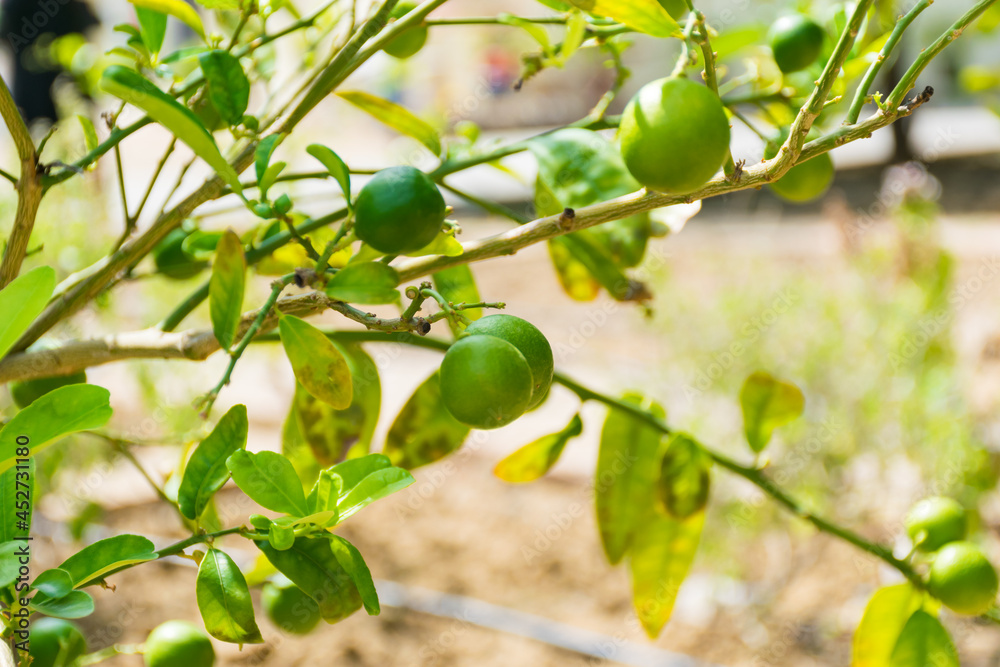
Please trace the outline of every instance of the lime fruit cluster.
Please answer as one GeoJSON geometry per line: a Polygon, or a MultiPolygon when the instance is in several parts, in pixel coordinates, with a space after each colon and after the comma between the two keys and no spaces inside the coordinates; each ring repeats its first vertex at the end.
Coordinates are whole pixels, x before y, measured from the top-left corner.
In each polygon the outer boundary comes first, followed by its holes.
{"type": "Polygon", "coordinates": [[[824,34],[823,28],[807,17],[797,14],[780,17],[773,25],[769,33],[769,38],[775,62],[783,73],[790,73],[806,69],[816,61],[822,49],[824,34]]]}
{"type": "Polygon", "coordinates": [[[184,250],[183,244],[189,233],[182,229],[174,229],[158,244],[153,249],[152,254],[154,263],[158,272],[172,279],[181,280],[195,276],[208,266],[207,262],[197,259],[184,250]]]}
{"type": "Polygon", "coordinates": [[[87,382],[87,377],[85,371],[72,374],[12,382],[10,386],[11,396],[16,406],[23,409],[42,396],[61,387],[76,384],[82,384],[87,382]]]}
{"type": "Polygon", "coordinates": [[[973,543],[961,541],[947,543],[935,554],[928,576],[928,591],[955,612],[971,615],[979,615],[988,611],[993,605],[1000,585],[996,571],[981,549],[973,543]]]}
{"type": "Polygon", "coordinates": [[[432,242],[441,229],[446,213],[446,207],[444,199],[434,182],[424,173],[410,166],[396,166],[379,171],[360,191],[355,202],[355,231],[358,238],[380,252],[387,254],[401,254],[418,250],[432,242]]]}
{"type": "MultiPolygon", "coordinates": [[[[832,159],[828,153],[823,153],[809,160],[795,165],[780,178],[776,181],[769,184],[770,189],[780,198],[793,203],[804,203],[817,199],[827,192],[834,179],[835,170],[832,159]]],[[[771,143],[765,151],[765,158],[772,159],[777,153],[779,146],[771,143]]]]}
{"type": "MultiPolygon", "coordinates": [[[[386,53],[398,59],[406,59],[418,53],[427,41],[428,31],[426,27],[419,26],[408,29],[388,43],[383,49],[386,53]]],[[[411,11],[418,5],[414,2],[400,2],[390,13],[391,19],[399,19],[411,11]]]]}
{"type": "Polygon", "coordinates": [[[445,355],[440,368],[440,384],[443,403],[450,413],[460,422],[478,429],[494,429],[511,423],[529,409],[540,404],[546,397],[552,381],[554,363],[550,345],[541,332],[529,322],[514,316],[501,314],[485,317],[470,325],[445,355]]]}
{"type": "Polygon", "coordinates": [[[266,615],[275,625],[287,633],[305,635],[312,631],[320,621],[321,615],[318,604],[291,581],[282,575],[278,575],[264,584],[261,596],[262,605],[266,615]]]}
{"type": "Polygon", "coordinates": [[[727,157],[730,143],[729,121],[720,98],[705,86],[684,78],[668,77],[644,85],[629,102],[621,117],[619,132],[622,156],[626,166],[636,180],[648,189],[675,194],[690,193],[704,184],[721,168],[727,157]]]}
{"type": "Polygon", "coordinates": [[[71,622],[61,619],[45,617],[31,623],[29,653],[32,659],[31,664],[35,667],[53,667],[57,665],[69,665],[87,651],[87,642],[79,628],[71,622]]]}
{"type": "Polygon", "coordinates": [[[966,536],[966,516],[964,508],[954,499],[942,497],[928,497],[918,502],[912,507],[905,520],[905,527],[908,535],[918,550],[926,552],[936,551],[948,543],[963,540],[966,536]]]}
{"type": "Polygon", "coordinates": [[[181,620],[172,620],[159,625],[150,633],[145,645],[144,660],[147,667],[211,667],[215,662],[215,652],[209,637],[193,623],[181,620]]]}

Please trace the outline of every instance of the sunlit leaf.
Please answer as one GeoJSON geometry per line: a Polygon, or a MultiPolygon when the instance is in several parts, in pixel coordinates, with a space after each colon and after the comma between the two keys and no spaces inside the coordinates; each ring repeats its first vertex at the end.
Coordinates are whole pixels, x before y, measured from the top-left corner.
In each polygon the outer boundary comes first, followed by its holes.
{"type": "Polygon", "coordinates": [[[906,623],[913,613],[920,608],[921,596],[910,583],[880,588],[868,602],[861,620],[855,632],[853,640],[852,667],[887,667],[894,647],[906,623]]]}
{"type": "Polygon", "coordinates": [[[246,580],[240,570],[225,552],[212,548],[205,555],[200,564],[196,581],[196,600],[206,629],[210,635],[222,641],[241,644],[264,642],[256,623],[253,606],[246,580]]]}
{"type": "Polygon", "coordinates": [[[346,91],[336,93],[341,98],[371,115],[376,119],[397,131],[416,140],[425,146],[436,156],[441,155],[442,151],[440,136],[435,129],[405,108],[392,102],[365,92],[357,91],[346,91]]]}
{"type": "Polygon", "coordinates": [[[122,567],[155,559],[154,546],[147,538],[137,535],[121,534],[94,543],[85,547],[61,563],[58,568],[68,572],[72,579],[75,588],[79,588],[97,583],[108,573],[122,567]]]}
{"type": "Polygon", "coordinates": [[[32,322],[43,310],[51,297],[56,285],[55,271],[49,266],[40,266],[19,276],[0,291],[0,311],[4,314],[0,321],[0,359],[5,355],[32,322]]]}
{"type": "Polygon", "coordinates": [[[230,126],[239,124],[248,107],[250,91],[250,83],[238,59],[228,52],[220,49],[215,49],[201,54],[198,59],[206,79],[208,98],[223,120],[230,126]]]}
{"type": "Polygon", "coordinates": [[[338,183],[349,206],[351,205],[351,196],[350,171],[348,167],[340,157],[334,151],[327,147],[319,144],[312,144],[305,149],[311,155],[321,162],[330,174],[338,183]]]}
{"type": "Polygon", "coordinates": [[[775,429],[799,417],[804,411],[805,398],[800,389],[792,384],[779,380],[764,372],[755,372],[746,379],[740,393],[740,399],[744,420],[744,430],[747,441],[754,452],[761,452],[770,440],[775,429]]]}
{"type": "Polygon", "coordinates": [[[640,530],[636,531],[630,550],[630,566],[633,590],[633,603],[641,624],[650,638],[656,638],[671,616],[678,592],[689,572],[695,556],[706,517],[702,511],[684,520],[676,519],[657,513],[645,520],[640,530]]]}
{"type": "Polygon", "coordinates": [[[517,450],[500,461],[494,469],[494,474],[502,480],[512,483],[530,482],[538,479],[547,473],[556,462],[570,439],[579,435],[582,431],[582,421],[577,413],[566,428],[559,432],[545,436],[517,450]]]}
{"type": "Polygon", "coordinates": [[[182,0],[129,0],[134,6],[173,16],[186,24],[201,37],[205,39],[205,32],[200,16],[192,7],[182,0]]]}

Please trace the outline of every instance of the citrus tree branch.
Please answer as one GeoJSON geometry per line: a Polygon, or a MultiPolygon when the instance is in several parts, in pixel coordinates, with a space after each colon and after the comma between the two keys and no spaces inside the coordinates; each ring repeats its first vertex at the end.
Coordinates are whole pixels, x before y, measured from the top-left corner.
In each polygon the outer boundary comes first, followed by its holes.
{"type": "Polygon", "coordinates": [[[42,196],[42,190],[39,178],[39,168],[37,151],[26,125],[14,102],[6,83],[0,77],[0,113],[11,135],[20,160],[20,175],[15,184],[18,196],[17,208],[12,229],[0,265],[0,290],[10,283],[19,273],[28,245],[42,196]]]}
{"type": "MultiPolygon", "coordinates": [[[[16,343],[12,351],[23,351],[63,319],[77,312],[105,289],[118,274],[146,255],[168,234],[179,225],[201,205],[222,195],[226,188],[220,177],[215,176],[206,182],[174,208],[161,216],[145,233],[128,240],[116,251],[93,267],[92,271],[53,300],[16,343]]],[[[321,90],[325,91],[316,103],[338,85],[361,63],[355,56],[364,44],[375,35],[371,23],[384,22],[384,17],[397,0],[388,0],[371,21],[362,26],[334,58],[331,64],[312,87],[306,99],[313,99],[321,90]]],[[[238,174],[244,172],[254,161],[257,141],[249,143],[230,164],[238,174]]],[[[313,106],[303,107],[304,103],[284,122],[280,131],[286,133],[291,132],[304,115],[313,106]]],[[[431,0],[424,5],[437,6],[446,0],[431,0]]]]}
{"type": "Polygon", "coordinates": [[[883,47],[870,66],[858,87],[844,123],[849,124],[856,123],[867,99],[871,86],[887,58],[891,55],[905,32],[918,15],[931,5],[934,0],[920,0],[912,9],[899,19],[883,47]]]}
{"type": "Polygon", "coordinates": [[[904,97],[915,85],[918,77],[932,60],[943,50],[961,36],[965,29],[988,9],[992,5],[998,0],[981,0],[960,18],[930,46],[922,50],[891,93],[887,101],[887,107],[892,108],[901,104],[904,97]]]}

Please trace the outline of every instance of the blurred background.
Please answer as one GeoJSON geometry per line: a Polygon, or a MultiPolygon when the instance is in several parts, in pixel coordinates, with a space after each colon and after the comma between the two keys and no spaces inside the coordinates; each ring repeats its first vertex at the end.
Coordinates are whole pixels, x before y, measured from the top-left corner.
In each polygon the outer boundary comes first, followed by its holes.
{"type": "MultiPolygon", "coordinates": [[[[953,495],[971,510],[994,564],[1000,562],[1000,421],[1000,33],[995,10],[932,64],[917,83],[935,87],[935,97],[908,120],[833,152],[836,181],[821,201],[795,206],[757,189],[707,200],[681,233],[653,241],[638,273],[654,294],[643,306],[614,301],[604,292],[591,301],[576,302],[564,293],[544,247],[473,267],[481,294],[536,324],[552,342],[558,369],[611,394],[635,388],[665,405],[669,424],[744,460],[738,394],[743,378],[759,368],[797,383],[807,396],[806,416],[781,431],[767,453],[773,474],[805,504],[890,547],[903,543],[902,519],[913,501],[930,494],[953,495]]],[[[631,610],[627,571],[604,562],[592,510],[592,480],[603,408],[585,406],[585,429],[549,475],[532,485],[508,486],[491,475],[497,460],[538,436],[561,429],[579,408],[576,399],[558,388],[545,406],[502,430],[475,433],[456,455],[416,471],[417,484],[367,510],[365,521],[343,527],[373,569],[387,607],[378,619],[357,615],[300,640],[267,626],[264,646],[216,646],[225,664],[306,665],[321,660],[343,665],[780,665],[842,665],[849,662],[851,634],[872,591],[900,577],[870,558],[789,517],[741,481],[717,473],[703,543],[667,630],[655,643],[645,639],[631,610]]],[[[402,103],[436,126],[462,134],[475,124],[484,143],[519,139],[584,117],[615,79],[603,53],[585,48],[568,64],[522,81],[524,57],[539,49],[534,40],[508,26],[435,26],[426,49],[405,62],[381,54],[344,84],[402,103]]],[[[38,531],[49,548],[36,549],[43,568],[59,563],[73,541],[133,530],[169,542],[181,534],[173,516],[127,462],[83,435],[41,457],[38,531]]],[[[89,381],[112,388],[114,427],[130,439],[148,442],[139,459],[159,482],[175,473],[180,449],[208,432],[191,402],[218,381],[226,362],[218,354],[205,363],[131,362],[94,368],[89,381]]],[[[136,21],[126,2],[100,2],[85,37],[44,38],[32,46],[37,67],[66,70],[54,84],[57,121],[45,158],[70,163],[85,153],[83,131],[73,115],[87,114],[107,136],[99,114],[117,105],[94,90],[105,53],[124,39],[112,26],[136,21]]],[[[36,228],[45,244],[31,260],[56,266],[64,278],[102,258],[122,231],[114,160],[104,160],[95,171],[70,181],[45,198],[36,228]]],[[[198,616],[193,593],[194,569],[177,560],[138,568],[115,578],[118,590],[96,591],[98,612],[82,622],[94,647],[139,640],[162,619],[198,616]]],[[[309,143],[324,142],[360,171],[396,164],[433,165],[433,156],[342,101],[330,98],[279,150],[294,169],[309,143]]],[[[144,265],[55,334],[70,339],[154,326],[200,282],[166,280],[144,265]]],[[[279,351],[260,346],[244,358],[215,410],[246,402],[251,419],[250,449],[278,449],[295,379],[279,351]]],[[[742,36],[722,64],[733,72],[753,65],[768,25],[793,4],[831,22],[839,4],[703,0],[697,3],[720,34],[742,36]]],[[[536,164],[526,152],[449,179],[450,184],[531,215],[536,164]]],[[[440,361],[436,352],[368,347],[382,372],[383,405],[376,450],[398,409],[440,361]]],[[[632,75],[610,112],[618,113],[639,85],[670,73],[678,42],[638,37],[623,58],[632,75]]],[[[128,196],[140,198],[171,138],[151,125],[121,144],[128,196]]],[[[251,108],[288,84],[310,35],[256,53],[269,76],[256,82],[251,108]]],[[[1000,663],[1000,630],[945,614],[967,666],[1000,663]]],[[[149,198],[151,213],[202,182],[207,172],[179,147],[149,198]]],[[[450,0],[433,18],[549,14],[544,5],[526,0],[450,0]]],[[[914,25],[903,48],[904,65],[973,2],[936,2],[914,25]]],[[[511,223],[451,198],[466,241],[510,228],[511,223]]],[[[255,223],[230,200],[207,205],[201,228],[246,230],[255,223]]],[[[320,216],[340,203],[334,184],[291,185],[305,211],[320,216]]],[[[753,164],[763,153],[763,142],[741,123],[734,123],[733,156],[753,164]]],[[[0,183],[0,226],[13,220],[14,190],[0,183]]],[[[260,276],[248,293],[247,309],[263,301],[269,278],[260,276]]],[[[16,173],[15,152],[4,134],[0,166],[16,173]]],[[[6,48],[0,70],[9,82],[15,60],[6,48]]],[[[173,26],[169,38],[177,48],[190,37],[173,26]]],[[[183,326],[206,325],[206,306],[183,326]]],[[[108,664],[137,665],[139,658],[122,656],[108,664]]],[[[33,130],[44,136],[49,122],[40,118],[33,130]]],[[[343,320],[325,315],[323,324],[344,326],[343,320]]],[[[302,13],[319,3],[298,0],[302,13]]]]}

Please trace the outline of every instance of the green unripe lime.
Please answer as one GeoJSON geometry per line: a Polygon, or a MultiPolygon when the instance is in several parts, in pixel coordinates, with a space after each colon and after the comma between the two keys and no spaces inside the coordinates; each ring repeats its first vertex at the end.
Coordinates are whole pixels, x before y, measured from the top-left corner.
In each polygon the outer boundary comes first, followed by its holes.
{"type": "Polygon", "coordinates": [[[10,386],[11,397],[16,405],[20,408],[26,407],[42,396],[63,386],[86,383],[88,379],[84,370],[70,375],[57,376],[12,382],[10,386]]]}
{"type": "Polygon", "coordinates": [[[144,660],[147,667],[211,667],[215,661],[215,652],[209,637],[198,627],[192,623],[180,620],[172,620],[159,625],[150,634],[145,644],[144,660]]]}
{"type": "Polygon", "coordinates": [[[475,428],[492,429],[511,423],[525,412],[532,397],[532,375],[527,361],[514,345],[494,336],[484,335],[473,335],[462,338],[450,347],[443,360],[440,369],[440,385],[442,400],[445,406],[458,421],[475,428]]]}
{"type": "Polygon", "coordinates": [[[696,190],[712,177],[725,162],[730,143],[730,127],[722,102],[710,89],[687,79],[670,77],[652,82],[642,87],[631,100],[622,114],[619,131],[622,156],[627,167],[634,177],[647,188],[677,194],[684,194],[696,190]]]}
{"type": "Polygon", "coordinates": [[[550,344],[540,330],[529,322],[515,316],[504,314],[495,314],[480,319],[474,322],[465,329],[463,336],[474,335],[491,335],[502,339],[515,346],[524,357],[532,374],[532,395],[528,405],[528,409],[535,407],[545,399],[551,385],[554,369],[553,355],[550,344]]]}
{"type": "Polygon", "coordinates": [[[321,619],[320,609],[316,602],[282,574],[264,584],[261,596],[262,605],[267,616],[273,623],[287,633],[305,635],[314,629],[321,619]]]}
{"type": "Polygon", "coordinates": [[[67,620],[45,617],[31,623],[30,628],[30,635],[29,654],[33,660],[31,664],[35,667],[53,667],[57,665],[68,665],[87,652],[87,641],[77,626],[67,620]]]}
{"type": "Polygon", "coordinates": [[[963,540],[966,535],[966,516],[964,508],[954,499],[942,497],[929,497],[918,502],[912,507],[905,520],[906,531],[916,547],[921,551],[930,552],[936,551],[948,543],[963,540]]]}
{"type": "Polygon", "coordinates": [[[773,25],[768,35],[775,61],[783,74],[803,70],[815,62],[821,51],[825,34],[821,26],[804,16],[796,14],[779,18],[773,25]]]}
{"type": "Polygon", "coordinates": [[[931,593],[953,611],[964,614],[977,615],[984,613],[992,607],[1000,585],[995,569],[978,546],[969,542],[949,542],[937,552],[931,565],[928,577],[928,588],[931,593]]]}
{"type": "Polygon", "coordinates": [[[170,278],[179,280],[193,277],[199,273],[208,266],[207,262],[198,260],[183,250],[183,243],[189,233],[181,229],[174,229],[152,250],[153,260],[158,272],[170,278]]]}
{"type": "MultiPolygon", "coordinates": [[[[835,171],[832,159],[828,153],[823,153],[807,161],[799,163],[793,167],[781,178],[769,184],[770,189],[780,198],[793,203],[803,203],[817,199],[827,192],[834,179],[835,171]]],[[[772,145],[764,154],[769,160],[776,155],[778,147],[772,145]]]]}
{"type": "Polygon", "coordinates": [[[679,20],[685,17],[689,12],[688,7],[685,0],[658,0],[659,4],[665,9],[670,16],[676,20],[679,20]]]}
{"type": "Polygon", "coordinates": [[[360,191],[355,202],[355,230],[358,238],[382,253],[399,254],[416,251],[433,241],[440,230],[444,220],[446,208],[445,202],[435,183],[424,173],[410,166],[396,166],[379,171],[360,191]]]}
{"type": "MultiPolygon", "coordinates": [[[[424,45],[427,39],[428,31],[427,27],[414,27],[405,31],[390,42],[383,48],[386,53],[398,59],[406,59],[416,54],[424,45]]],[[[399,2],[389,15],[394,19],[399,19],[418,5],[413,2],[399,2]]]]}

